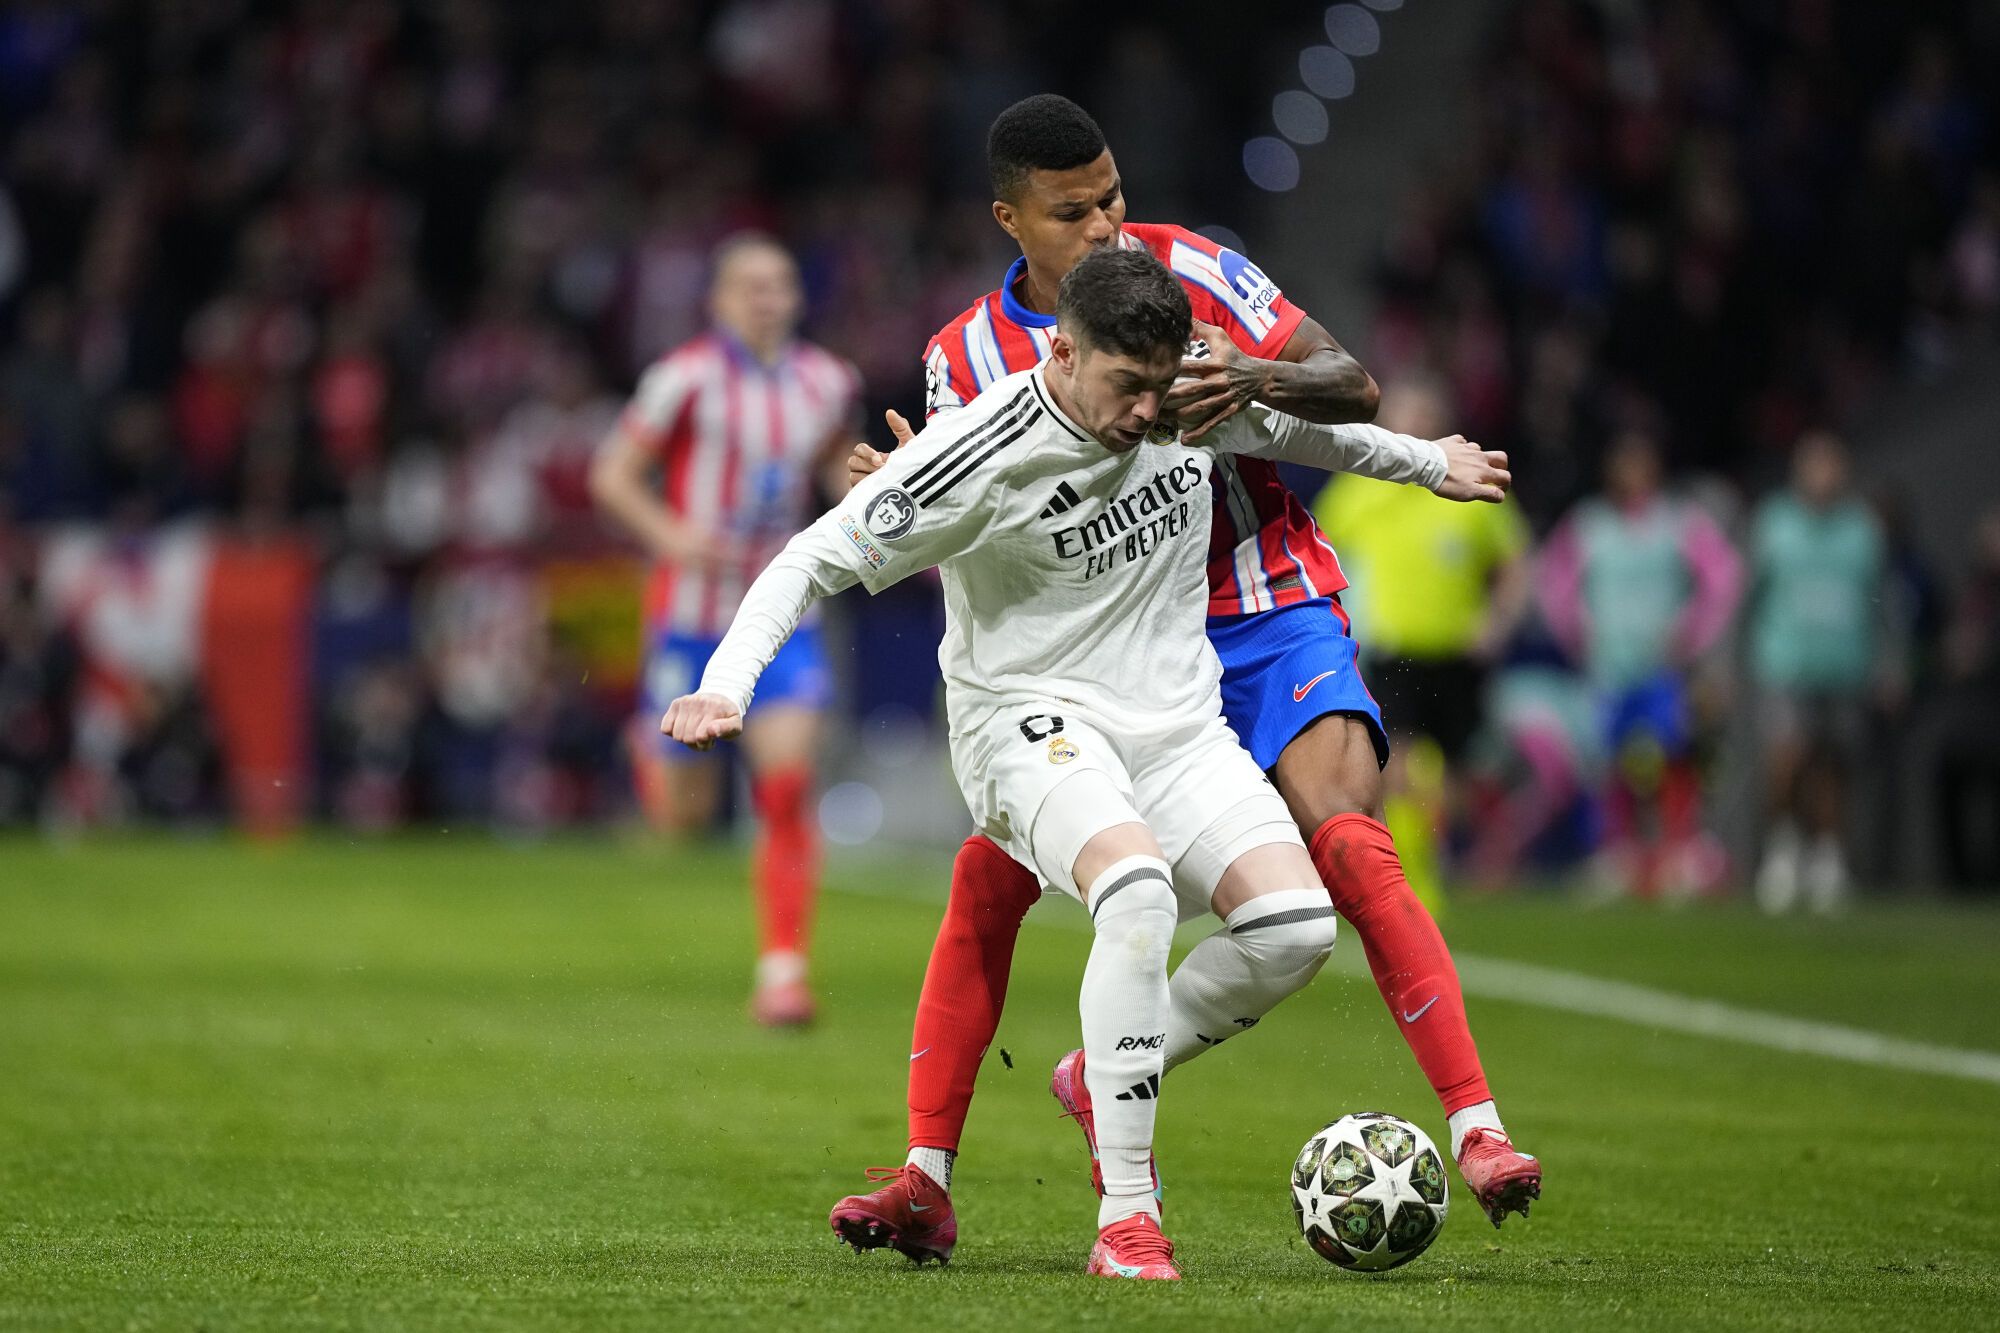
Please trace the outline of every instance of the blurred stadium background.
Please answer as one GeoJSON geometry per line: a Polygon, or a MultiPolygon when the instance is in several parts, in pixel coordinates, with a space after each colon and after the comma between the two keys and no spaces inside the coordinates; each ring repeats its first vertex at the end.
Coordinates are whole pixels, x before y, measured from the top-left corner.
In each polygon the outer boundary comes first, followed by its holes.
{"type": "MultiPolygon", "coordinates": [[[[638,560],[590,508],[585,467],[641,368],[702,326],[706,255],[732,229],[766,227],[797,250],[810,296],[807,332],[862,368],[878,445],[880,408],[919,406],[923,339],[999,275],[1012,254],[988,214],[980,144],[996,110],[1042,88],[1077,92],[1107,128],[1137,220],[1178,220],[1242,247],[1356,352],[1403,410],[1513,452],[1519,481],[1516,525],[1474,537],[1452,576],[1480,594],[1443,637],[1401,627],[1366,591],[1425,517],[1335,518],[1377,684],[1417,722],[1440,661],[1489,694],[1485,708],[1439,721],[1445,754],[1411,745],[1400,831],[1435,827],[1437,877],[1722,890],[1755,878],[1769,774],[1762,690],[1760,508],[1786,492],[1800,439],[1824,431],[1845,440],[1875,559],[1844,575],[1875,612],[1841,694],[1854,871],[1870,887],[2000,883],[2000,510],[1969,477],[2000,441],[2000,143],[1989,71],[2000,64],[2000,11],[1974,2],[1268,4],[1254,26],[1173,2],[1132,17],[1068,6],[845,0],[626,0],[622,3],[26,3],[0,14],[0,596],[0,822],[52,832],[122,826],[493,827],[519,836],[634,817],[620,745],[638,661],[638,560]],[[1720,532],[1714,644],[1689,662],[1702,846],[1663,868],[1614,864],[1626,820],[1605,792],[1645,766],[1600,744],[1573,607],[1550,606],[1549,545],[1621,443],[1659,451],[1668,484],[1720,532]],[[1501,808],[1540,832],[1498,848],[1477,835],[1501,808]]],[[[832,841],[953,842],[965,821],[936,776],[935,595],[924,585],[837,607],[841,700],[821,824],[832,841]]]]}

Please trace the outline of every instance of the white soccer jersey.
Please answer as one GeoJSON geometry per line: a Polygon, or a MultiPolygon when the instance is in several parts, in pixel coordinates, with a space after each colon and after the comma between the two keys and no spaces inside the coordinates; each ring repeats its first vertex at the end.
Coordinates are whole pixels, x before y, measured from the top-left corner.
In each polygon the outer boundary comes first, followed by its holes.
{"type": "Polygon", "coordinates": [[[964,408],[939,418],[788,545],[752,587],[700,685],[747,708],[758,675],[811,602],[859,582],[875,593],[931,565],[941,567],[947,615],[940,655],[951,729],[963,733],[1009,705],[1053,697],[1082,706],[1112,728],[1140,736],[1220,712],[1220,665],[1205,635],[1211,475],[1219,451],[1278,459],[1435,488],[1446,474],[1442,450],[1432,443],[1362,425],[1320,426],[1254,404],[1190,447],[1173,435],[1114,454],[1057,409],[1039,367],[1004,377],[964,408]]]}

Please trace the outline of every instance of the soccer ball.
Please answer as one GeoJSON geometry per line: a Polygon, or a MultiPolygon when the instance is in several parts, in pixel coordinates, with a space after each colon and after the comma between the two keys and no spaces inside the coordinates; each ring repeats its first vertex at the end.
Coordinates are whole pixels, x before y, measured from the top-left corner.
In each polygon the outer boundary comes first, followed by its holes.
{"type": "Polygon", "coordinates": [[[1383,1112],[1348,1114],[1314,1134],[1303,1147],[1292,1170],[1290,1184],[1294,1212],[1306,1241],[1324,1258],[1344,1269],[1384,1272],[1420,1256],[1442,1230],[1449,1208],[1447,1176],[1443,1158],[1426,1134],[1410,1122],[1383,1112]]]}

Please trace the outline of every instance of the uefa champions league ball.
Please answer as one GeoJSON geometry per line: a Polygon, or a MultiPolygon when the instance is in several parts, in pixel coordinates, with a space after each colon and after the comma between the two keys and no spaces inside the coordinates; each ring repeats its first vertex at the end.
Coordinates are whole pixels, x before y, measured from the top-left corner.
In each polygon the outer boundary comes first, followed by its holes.
{"type": "Polygon", "coordinates": [[[1399,1267],[1423,1253],[1442,1230],[1449,1208],[1447,1173],[1442,1155],[1423,1131],[1400,1117],[1378,1112],[1350,1114],[1324,1127],[1306,1142],[1292,1169],[1290,1184],[1294,1212],[1305,1239],[1322,1257],[1342,1268],[1360,1271],[1382,1271],[1399,1267]]]}

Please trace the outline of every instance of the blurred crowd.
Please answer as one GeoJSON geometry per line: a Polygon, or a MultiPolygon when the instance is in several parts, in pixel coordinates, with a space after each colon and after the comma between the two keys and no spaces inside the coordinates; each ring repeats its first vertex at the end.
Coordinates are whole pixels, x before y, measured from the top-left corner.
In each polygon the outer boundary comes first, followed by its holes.
{"type": "MultiPolygon", "coordinates": [[[[1321,525],[1338,536],[1364,666],[1396,740],[1388,816],[1414,885],[1435,890],[1443,880],[1496,886],[1576,872],[1596,893],[1681,898],[1719,893],[1748,882],[1767,911],[1839,910],[1857,876],[1876,883],[1907,879],[1923,848],[1935,847],[1938,874],[1954,886],[2000,883],[2000,508],[1980,528],[1970,574],[1957,597],[1917,545],[1891,495],[1858,488],[1847,443],[1824,428],[1805,432],[1792,447],[1789,477],[1749,504],[1727,483],[1670,483],[1659,434],[1628,428],[1601,458],[1601,484],[1577,500],[1538,541],[1519,507],[1440,506],[1423,495],[1336,477],[1316,502],[1321,525]]],[[[1385,388],[1380,421],[1408,433],[1439,435],[1452,415],[1442,379],[1416,373],[1385,388]]]]}
{"type": "Polygon", "coordinates": [[[1512,7],[1474,89],[1462,154],[1408,196],[1378,258],[1382,305],[1368,351],[1378,374],[1426,364],[1444,376],[1468,434],[1509,443],[1535,484],[1525,496],[1539,524],[1591,487],[1606,441],[1634,427],[1659,435],[1675,470],[1705,469],[1757,488],[1778,480],[1793,442],[1811,426],[1846,420],[1892,377],[1933,373],[1952,360],[1968,332],[1989,336],[2000,326],[2000,99],[1979,71],[2000,67],[2000,10],[1973,3],[1878,5],[1839,0],[1721,3],[1598,4],[1529,0],[1512,7]]]}
{"type": "Polygon", "coordinates": [[[1182,80],[1184,54],[1152,20],[1070,15],[1064,5],[882,0],[607,0],[559,7],[483,0],[25,1],[0,11],[0,370],[1,821],[330,817],[365,826],[459,817],[530,827],[615,814],[628,800],[613,740],[632,697],[641,570],[590,510],[586,464],[642,367],[704,326],[708,256],[721,237],[750,226],[781,234],[800,256],[815,336],[861,366],[873,407],[920,402],[922,344],[1011,258],[989,215],[982,146],[990,117],[1020,96],[1109,70],[1132,95],[1107,95],[1097,109],[1139,162],[1154,157],[1163,205],[1231,173],[1230,153],[1136,91],[1182,80]],[[304,704],[273,684],[274,676],[311,681],[304,704]]]}
{"type": "MultiPolygon", "coordinates": [[[[995,112],[1034,90],[1079,90],[1145,195],[1142,217],[1203,223],[1241,197],[1235,145],[1267,83],[1257,24],[1195,24],[1192,4],[1123,19],[1042,0],[618,0],[554,7],[471,0],[19,2],[0,16],[0,822],[93,825],[140,817],[282,826],[311,817],[371,828],[459,819],[526,828],[619,817],[631,804],[616,741],[633,693],[641,570],[590,509],[586,466],[641,367],[701,328],[708,253],[745,226],[781,235],[800,257],[814,337],[862,369],[872,409],[920,402],[918,348],[1006,266],[977,148],[995,112]],[[1203,100],[1158,96],[1199,76],[1203,100]]],[[[1456,610],[1401,642],[1369,534],[1413,542],[1357,493],[1323,500],[1377,636],[1384,692],[1438,748],[1409,745],[1401,789],[1443,864],[1489,877],[1569,859],[1638,888],[1720,882],[1711,811],[1732,742],[1757,753],[1769,838],[1738,840],[1774,901],[1895,865],[1894,839],[1831,844],[1829,812],[1871,781],[1856,747],[1935,728],[1896,789],[1936,798],[1948,873],[2000,879],[2000,758],[1984,751],[2000,686],[2000,519],[1958,576],[1920,555],[1898,496],[1856,497],[1833,427],[1890,381],[1934,372],[2000,319],[2000,190],[1993,90],[1976,73],[2000,65],[2000,26],[1976,4],[1526,2],[1509,7],[1472,103],[1466,156],[1413,192],[1380,252],[1378,315],[1361,350],[1413,423],[1434,420],[1511,449],[1528,486],[1491,529],[1445,537],[1470,553],[1456,610]],[[1797,613],[1796,550],[1817,541],[1868,555],[1844,573],[1870,636],[1832,682],[1757,645],[1765,616],[1797,613]],[[1671,646],[1605,619],[1636,600],[1603,592],[1658,493],[1654,615],[1674,624],[1671,646]],[[1645,667],[1687,686],[1645,698],[1645,667]]],[[[927,709],[920,672],[897,705],[927,709]]]]}
{"type": "Polygon", "coordinates": [[[1932,378],[2000,331],[2000,104],[1978,71],[2000,67],[2000,11],[1973,4],[1597,4],[1528,0],[1512,7],[1485,58],[1461,152],[1409,196],[1381,248],[1369,367],[1404,388],[1385,410],[1508,447],[1521,480],[1519,517],[1481,524],[1401,506],[1393,535],[1369,520],[1395,503],[1336,485],[1321,510],[1358,584],[1354,599],[1390,719],[1428,738],[1405,754],[1398,844],[1474,878],[1505,879],[1526,859],[1585,866],[1606,890],[1695,892],[1750,879],[1769,908],[1837,905],[1856,866],[1874,881],[1909,878],[1925,860],[1953,883],[2000,882],[2000,714],[1991,601],[2000,566],[2000,511],[1946,567],[1913,531],[1923,478],[1860,492],[1835,429],[1893,382],[1932,378]],[[1456,628],[1446,635],[1434,586],[1456,580],[1456,628]]]}

